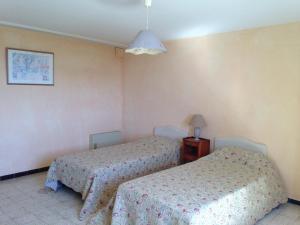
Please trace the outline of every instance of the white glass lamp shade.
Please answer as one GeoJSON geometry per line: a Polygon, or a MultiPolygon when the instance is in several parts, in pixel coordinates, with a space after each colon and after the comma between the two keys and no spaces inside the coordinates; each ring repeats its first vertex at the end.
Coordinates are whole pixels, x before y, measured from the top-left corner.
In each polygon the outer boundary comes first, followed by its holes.
{"type": "Polygon", "coordinates": [[[151,31],[147,30],[141,30],[137,35],[135,39],[128,47],[125,51],[126,53],[130,53],[135,55],[146,54],[155,55],[166,52],[167,51],[165,47],[160,41],[151,31]]]}
{"type": "Polygon", "coordinates": [[[198,114],[197,114],[193,116],[190,122],[190,125],[194,127],[195,129],[195,127],[202,128],[206,127],[206,123],[202,115],[198,114]]]}

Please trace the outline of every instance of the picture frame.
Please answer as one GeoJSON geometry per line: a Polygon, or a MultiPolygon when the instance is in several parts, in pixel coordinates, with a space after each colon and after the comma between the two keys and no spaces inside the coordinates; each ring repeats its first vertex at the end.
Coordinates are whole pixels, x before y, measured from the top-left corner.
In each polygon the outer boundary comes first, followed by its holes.
{"type": "Polygon", "coordinates": [[[39,85],[54,86],[54,53],[50,52],[47,52],[31,50],[12,48],[6,48],[6,53],[7,85],[39,85]]]}

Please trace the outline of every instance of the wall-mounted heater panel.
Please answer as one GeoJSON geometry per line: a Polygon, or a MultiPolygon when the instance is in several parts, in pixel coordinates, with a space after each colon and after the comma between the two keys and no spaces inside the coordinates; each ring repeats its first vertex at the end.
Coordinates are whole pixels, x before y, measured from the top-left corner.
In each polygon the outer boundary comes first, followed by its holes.
{"type": "Polygon", "coordinates": [[[92,134],[89,136],[89,149],[95,149],[97,148],[109,146],[123,143],[123,139],[122,135],[120,131],[114,131],[112,132],[106,132],[102,133],[92,134]]]}

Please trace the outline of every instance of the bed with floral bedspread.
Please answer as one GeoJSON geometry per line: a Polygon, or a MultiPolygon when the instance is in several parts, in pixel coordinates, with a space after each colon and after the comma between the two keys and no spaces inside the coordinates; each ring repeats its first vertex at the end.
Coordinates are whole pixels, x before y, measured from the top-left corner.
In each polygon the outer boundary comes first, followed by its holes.
{"type": "Polygon", "coordinates": [[[278,205],[287,201],[287,197],[280,178],[276,170],[270,161],[265,155],[235,148],[224,148],[196,161],[127,182],[119,186],[118,190],[112,210],[101,210],[90,222],[91,224],[136,225],[237,225],[253,225],[260,219],[278,205]]]}
{"type": "Polygon", "coordinates": [[[51,165],[46,179],[45,186],[54,190],[58,189],[60,182],[77,192],[81,193],[84,204],[80,213],[80,219],[84,219],[98,208],[105,206],[112,197],[114,193],[117,189],[119,184],[134,178],[145,175],[175,166],[179,163],[179,151],[180,145],[179,141],[162,137],[147,137],[134,142],[97,149],[68,155],[55,159],[51,165]]]}

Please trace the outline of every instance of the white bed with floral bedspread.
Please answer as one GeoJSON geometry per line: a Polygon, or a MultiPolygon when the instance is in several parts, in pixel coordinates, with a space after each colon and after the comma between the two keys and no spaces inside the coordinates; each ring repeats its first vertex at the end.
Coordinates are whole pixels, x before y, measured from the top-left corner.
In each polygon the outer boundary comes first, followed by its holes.
{"type": "Polygon", "coordinates": [[[278,205],[287,201],[287,197],[280,178],[276,170],[268,158],[258,151],[265,149],[263,147],[256,144],[244,145],[254,151],[244,150],[238,144],[236,147],[222,146],[227,143],[225,139],[218,142],[222,149],[213,153],[208,156],[193,162],[127,182],[120,185],[113,204],[105,210],[101,210],[89,223],[94,224],[131,225],[226,225],[253,225],[260,219],[278,205]]]}
{"type": "Polygon", "coordinates": [[[135,178],[175,166],[179,163],[179,156],[180,142],[178,138],[162,137],[168,135],[156,136],[140,139],[136,141],[124,144],[101,148],[94,150],[77,153],[60,157],[54,160],[50,167],[45,184],[45,186],[55,190],[59,187],[61,182],[75,191],[81,193],[84,203],[80,213],[80,219],[84,219],[99,208],[107,205],[109,200],[112,198],[117,189],[119,184],[129,180],[135,178]]]}

